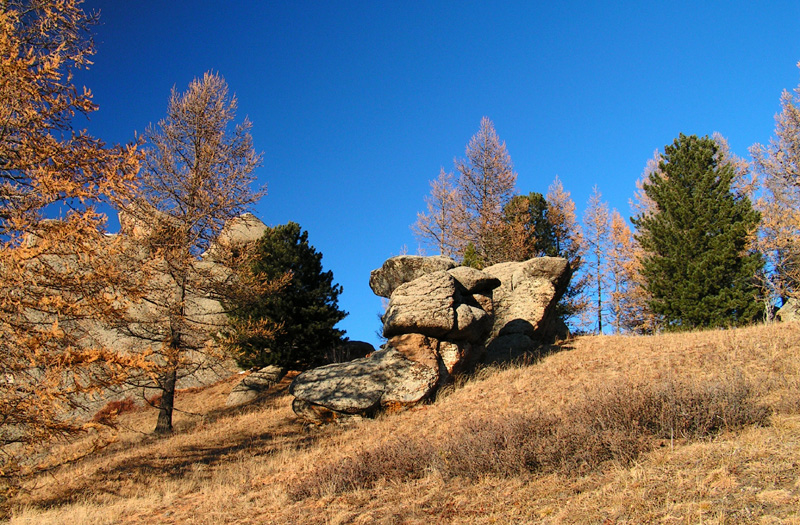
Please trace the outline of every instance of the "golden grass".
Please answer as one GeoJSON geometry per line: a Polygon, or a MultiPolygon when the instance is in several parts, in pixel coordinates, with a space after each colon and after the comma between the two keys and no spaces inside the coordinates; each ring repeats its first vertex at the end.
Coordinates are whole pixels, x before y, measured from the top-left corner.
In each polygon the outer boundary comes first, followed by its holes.
{"type": "Polygon", "coordinates": [[[578,338],[534,365],[485,370],[440,397],[434,404],[356,424],[351,428],[306,428],[292,415],[285,382],[260,404],[241,409],[224,409],[224,400],[235,378],[205,391],[180,394],[177,408],[202,415],[177,414],[175,435],[159,441],[146,434],[154,423],[154,413],[126,413],[119,417],[124,429],[118,443],[87,459],[40,477],[18,498],[12,523],[312,523],[689,523],[800,523],[800,325],[782,324],[731,330],[650,336],[597,336],[578,338]],[[478,419],[501,422],[532,413],[560,419],[621,385],[695,384],[730,383],[734,378],[750,384],[754,403],[767,405],[773,412],[766,426],[748,426],[697,440],[659,438],[631,461],[603,461],[597,468],[451,477],[445,469],[431,468],[409,479],[387,476],[351,490],[321,487],[314,497],[290,496],[291,489],[324,467],[392,444],[400,436],[411,436],[420,443],[440,444],[451,441],[478,419]]]}

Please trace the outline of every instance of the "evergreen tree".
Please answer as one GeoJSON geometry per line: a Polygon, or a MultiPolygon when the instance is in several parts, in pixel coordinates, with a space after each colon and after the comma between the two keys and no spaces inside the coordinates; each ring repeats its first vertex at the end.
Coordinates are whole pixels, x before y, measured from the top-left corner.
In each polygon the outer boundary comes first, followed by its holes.
{"type": "Polygon", "coordinates": [[[643,183],[643,191],[655,204],[654,212],[637,215],[633,220],[638,230],[637,238],[646,254],[642,262],[642,269],[653,312],[663,317],[668,328],[678,329],[748,324],[759,314],[760,306],[756,300],[755,278],[763,265],[760,255],[748,251],[748,237],[758,225],[759,216],[746,196],[736,194],[730,186],[737,173],[731,165],[719,160],[718,145],[708,137],[686,136],[682,134],[670,145],[666,146],[657,170],[652,171],[647,182],[643,183]]]}
{"type": "Polygon", "coordinates": [[[247,329],[240,329],[234,335],[233,344],[240,367],[260,367],[275,365],[300,369],[322,364],[325,353],[341,343],[344,332],[333,327],[348,314],[338,308],[338,297],[342,290],[341,286],[334,284],[332,271],[323,271],[322,256],[308,241],[308,234],[296,223],[290,223],[270,228],[258,242],[251,263],[251,272],[268,281],[279,280],[286,272],[291,272],[291,280],[280,293],[267,295],[234,307],[231,312],[234,329],[246,326],[261,319],[267,319],[282,327],[277,333],[268,337],[251,334],[247,329]]]}
{"type": "Polygon", "coordinates": [[[514,196],[504,209],[504,221],[511,225],[519,225],[520,233],[523,241],[518,260],[526,260],[534,257],[558,256],[557,243],[553,227],[548,218],[548,204],[544,196],[537,192],[532,192],[527,195],[520,195],[514,196]]]}

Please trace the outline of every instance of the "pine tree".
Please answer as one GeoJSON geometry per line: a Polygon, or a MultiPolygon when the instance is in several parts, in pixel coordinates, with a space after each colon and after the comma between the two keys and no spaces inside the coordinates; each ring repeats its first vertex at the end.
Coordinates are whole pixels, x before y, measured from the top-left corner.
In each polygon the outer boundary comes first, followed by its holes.
{"type": "Polygon", "coordinates": [[[638,230],[637,237],[645,253],[642,268],[654,313],[663,317],[667,327],[674,329],[736,325],[752,322],[761,310],[756,298],[755,278],[763,263],[759,255],[748,251],[748,237],[758,224],[759,216],[746,196],[736,195],[730,187],[737,173],[731,165],[719,161],[717,144],[709,137],[686,136],[682,134],[670,145],[666,146],[657,170],[652,172],[642,189],[655,204],[655,212],[638,214],[634,221],[638,230]]]}
{"type": "Polygon", "coordinates": [[[334,283],[332,271],[323,271],[322,256],[308,241],[308,232],[302,231],[298,223],[290,222],[288,224],[269,228],[258,242],[249,264],[249,272],[268,282],[281,279],[284,274],[291,274],[291,279],[279,294],[265,294],[243,303],[230,306],[235,332],[232,341],[238,363],[244,367],[260,367],[276,365],[286,368],[301,369],[323,364],[324,356],[341,343],[344,332],[334,326],[348,314],[338,308],[338,297],[343,289],[334,283]],[[251,333],[248,326],[264,318],[281,328],[269,337],[251,333]]]}
{"type": "Polygon", "coordinates": [[[518,240],[518,246],[513,247],[516,257],[512,260],[526,260],[534,257],[551,256],[557,256],[556,240],[552,225],[548,218],[548,204],[544,196],[537,192],[532,192],[527,195],[518,195],[512,198],[510,202],[504,207],[504,220],[509,226],[509,236],[518,240]]]}

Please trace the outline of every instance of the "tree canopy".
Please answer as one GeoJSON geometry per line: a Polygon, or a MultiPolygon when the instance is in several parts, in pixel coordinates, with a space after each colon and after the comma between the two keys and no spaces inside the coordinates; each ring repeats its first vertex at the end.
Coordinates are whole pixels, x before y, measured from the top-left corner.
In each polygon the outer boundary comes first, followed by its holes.
{"type": "Polygon", "coordinates": [[[659,169],[652,171],[642,189],[655,205],[655,210],[635,216],[634,223],[638,229],[637,238],[644,252],[642,271],[651,300],[652,311],[663,318],[667,328],[678,329],[738,325],[750,322],[759,314],[761,307],[757,301],[755,278],[763,263],[760,255],[749,249],[748,237],[758,225],[759,217],[746,196],[734,192],[731,187],[737,171],[728,163],[720,162],[718,145],[708,137],[686,136],[682,134],[670,145],[666,146],[659,163],[659,169]]]}
{"type": "Polygon", "coordinates": [[[236,333],[232,340],[238,363],[244,367],[261,367],[272,365],[302,369],[323,363],[324,356],[341,343],[344,332],[334,326],[348,314],[338,308],[338,297],[343,288],[334,283],[332,271],[323,271],[322,256],[308,241],[308,234],[295,221],[269,228],[257,243],[248,269],[252,274],[268,281],[279,279],[288,272],[292,278],[279,294],[268,294],[231,306],[230,313],[236,333]],[[250,332],[246,326],[265,318],[281,328],[268,337],[250,332]]]}

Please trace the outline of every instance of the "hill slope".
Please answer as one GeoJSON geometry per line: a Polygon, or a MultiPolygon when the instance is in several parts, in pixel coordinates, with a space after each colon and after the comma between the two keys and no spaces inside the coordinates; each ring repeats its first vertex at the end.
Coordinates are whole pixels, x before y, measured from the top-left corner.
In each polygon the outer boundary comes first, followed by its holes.
{"type": "Polygon", "coordinates": [[[120,441],[101,452],[40,477],[19,500],[14,523],[517,523],[768,522],[800,523],[800,326],[789,323],[732,330],[641,337],[603,336],[577,338],[535,364],[483,370],[474,378],[447,391],[433,404],[357,424],[350,428],[307,429],[292,415],[286,381],[259,405],[237,410],[224,409],[224,399],[235,378],[200,392],[181,393],[176,407],[201,415],[181,414],[175,436],[158,441],[135,430],[150,430],[152,413],[123,414],[120,441]]]}

